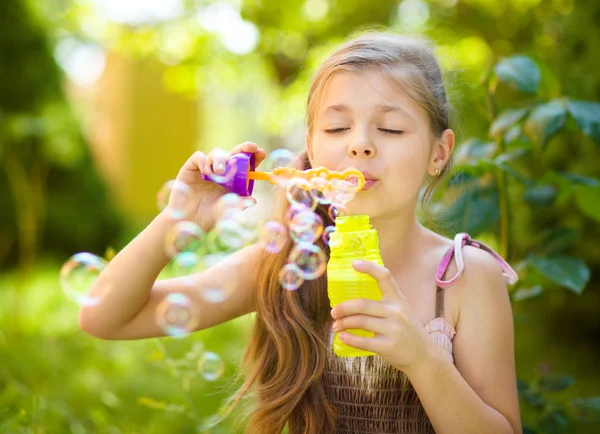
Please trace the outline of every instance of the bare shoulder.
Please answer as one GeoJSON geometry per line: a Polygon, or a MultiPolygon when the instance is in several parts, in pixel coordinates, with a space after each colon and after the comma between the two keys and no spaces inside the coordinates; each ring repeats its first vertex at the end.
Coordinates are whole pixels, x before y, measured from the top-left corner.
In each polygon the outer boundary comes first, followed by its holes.
{"type": "Polygon", "coordinates": [[[515,369],[514,348],[514,329],[512,311],[507,285],[501,266],[493,256],[486,251],[473,246],[464,246],[462,250],[464,269],[462,276],[457,280],[456,291],[459,298],[459,315],[456,329],[457,333],[453,341],[454,345],[455,365],[461,374],[483,401],[506,417],[516,434],[521,432],[515,369]]]}

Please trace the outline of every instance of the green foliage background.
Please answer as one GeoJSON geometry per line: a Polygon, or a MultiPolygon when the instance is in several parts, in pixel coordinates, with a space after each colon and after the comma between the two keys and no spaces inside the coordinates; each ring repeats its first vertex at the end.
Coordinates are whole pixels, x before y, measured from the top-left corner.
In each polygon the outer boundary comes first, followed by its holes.
{"type": "Polygon", "coordinates": [[[107,20],[87,1],[53,0],[45,1],[7,0],[0,3],[0,358],[0,432],[20,433],[89,432],[230,432],[228,420],[210,429],[206,427],[226,396],[245,342],[251,317],[242,318],[182,340],[162,339],[134,342],[103,342],[83,334],[77,327],[77,307],[63,297],[56,278],[62,262],[74,252],[119,249],[141,229],[122,213],[95,170],[78,113],[64,94],[63,73],[55,61],[55,49],[64,38],[121,52],[131,58],[155,58],[167,65],[163,82],[171,91],[203,98],[206,115],[201,148],[226,147],[251,139],[271,149],[284,146],[299,150],[303,142],[303,113],[309,77],[331,47],[364,28],[384,28],[400,32],[423,33],[437,43],[454,111],[454,129],[458,132],[457,171],[435,198],[434,212],[447,223],[439,229],[449,237],[462,230],[494,247],[518,270],[521,280],[511,291],[516,327],[516,355],[523,422],[527,432],[598,433],[600,378],[598,374],[600,234],[600,83],[596,70],[600,42],[600,3],[590,0],[464,0],[396,1],[326,0],[238,1],[184,0],[177,16],[161,21],[143,21],[130,26],[107,20]],[[259,33],[258,44],[251,52],[236,55],[227,49],[220,29],[206,28],[198,18],[226,4],[259,33]],[[214,384],[198,376],[194,363],[202,349],[217,351],[228,364],[224,377],[214,384]],[[428,20],[410,20],[410,10],[428,20]]]}

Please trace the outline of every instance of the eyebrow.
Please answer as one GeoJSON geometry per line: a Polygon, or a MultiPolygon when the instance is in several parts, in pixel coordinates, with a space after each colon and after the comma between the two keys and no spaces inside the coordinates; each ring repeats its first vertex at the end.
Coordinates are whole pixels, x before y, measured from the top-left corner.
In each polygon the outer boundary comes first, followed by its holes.
{"type": "MultiPolygon", "coordinates": [[[[412,116],[410,116],[406,110],[399,106],[382,104],[374,106],[380,113],[395,112],[399,112],[408,117],[412,120],[412,116]]],[[[323,110],[323,114],[330,111],[337,112],[343,112],[350,111],[349,107],[343,104],[335,104],[337,105],[332,105],[323,110]]]]}

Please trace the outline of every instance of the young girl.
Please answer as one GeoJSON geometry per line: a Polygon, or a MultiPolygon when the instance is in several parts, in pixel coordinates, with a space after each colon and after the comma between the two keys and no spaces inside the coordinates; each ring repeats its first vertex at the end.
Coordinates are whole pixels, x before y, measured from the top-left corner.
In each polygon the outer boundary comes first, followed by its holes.
{"type": "MultiPolygon", "coordinates": [[[[376,278],[383,295],[382,301],[351,300],[330,309],[325,275],[306,282],[296,291],[282,290],[278,276],[293,246],[293,240],[278,254],[267,253],[259,243],[246,247],[209,269],[193,276],[195,284],[192,289],[183,278],[155,280],[170,259],[163,251],[165,236],[175,222],[163,212],[110,262],[94,286],[111,288],[99,306],[82,308],[79,320],[82,329],[102,339],[137,339],[166,335],[155,323],[155,308],[168,293],[184,293],[196,304],[201,314],[198,331],[251,312],[256,312],[254,330],[243,361],[244,382],[234,403],[255,390],[256,407],[247,419],[246,433],[281,433],[286,426],[290,433],[521,433],[514,360],[512,313],[506,285],[517,278],[510,266],[492,250],[463,233],[450,240],[421,225],[414,216],[420,190],[428,183],[425,198],[450,167],[455,136],[448,123],[448,104],[439,67],[430,45],[422,40],[381,33],[369,33],[352,40],[333,52],[317,71],[308,94],[306,148],[301,158],[305,169],[321,166],[340,171],[353,166],[365,173],[365,188],[347,205],[348,214],[367,214],[380,239],[380,250],[385,267],[368,262],[354,264],[355,269],[376,278]],[[331,334],[357,328],[375,332],[373,339],[341,332],[341,339],[352,346],[377,353],[375,357],[337,358],[331,348],[331,334]],[[209,304],[197,292],[204,285],[226,285],[235,282],[235,294],[219,305],[209,304]]],[[[202,181],[199,173],[221,173],[229,155],[241,152],[255,153],[259,164],[267,154],[253,143],[243,143],[227,154],[196,152],[184,165],[176,178],[192,187],[193,212],[185,217],[208,231],[215,223],[214,205],[225,190],[213,183],[202,181]]],[[[325,208],[316,210],[327,223],[332,223],[325,208]]],[[[328,248],[321,239],[317,244],[328,254],[328,248]]]]}

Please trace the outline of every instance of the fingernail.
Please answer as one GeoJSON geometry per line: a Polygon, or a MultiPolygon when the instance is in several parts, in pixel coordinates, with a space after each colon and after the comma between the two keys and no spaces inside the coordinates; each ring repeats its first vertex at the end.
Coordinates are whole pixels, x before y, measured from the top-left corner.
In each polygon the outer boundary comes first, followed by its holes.
{"type": "Polygon", "coordinates": [[[334,317],[335,319],[336,315],[335,309],[332,309],[330,313],[333,319],[334,317]]]}
{"type": "Polygon", "coordinates": [[[333,324],[332,328],[337,331],[338,327],[338,321],[335,321],[333,324]]]}
{"type": "Polygon", "coordinates": [[[355,267],[360,267],[363,263],[364,265],[364,261],[360,260],[356,260],[354,261],[353,261],[352,265],[355,267]]]}
{"type": "Polygon", "coordinates": [[[218,164],[217,162],[216,169],[217,171],[221,172],[223,171],[225,167],[224,163],[220,162],[218,164]]]}

